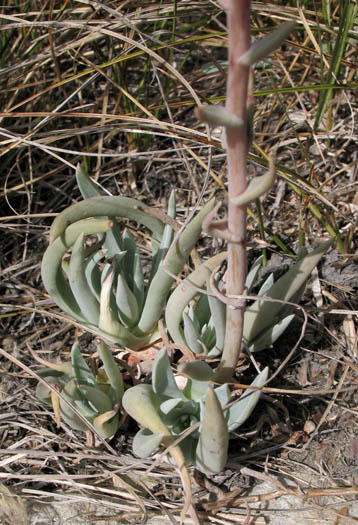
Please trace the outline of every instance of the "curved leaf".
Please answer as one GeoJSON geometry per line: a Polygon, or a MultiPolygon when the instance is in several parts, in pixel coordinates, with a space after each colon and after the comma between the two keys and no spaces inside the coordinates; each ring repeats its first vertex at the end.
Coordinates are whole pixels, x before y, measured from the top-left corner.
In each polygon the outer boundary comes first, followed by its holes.
{"type": "MultiPolygon", "coordinates": [[[[101,187],[94,182],[88,175],[83,166],[78,165],[76,171],[76,176],[77,184],[84,199],[88,199],[92,197],[106,196],[106,192],[102,191],[101,187]]],[[[115,221],[113,216],[113,225],[112,229],[108,232],[104,244],[104,248],[107,249],[110,255],[113,256],[122,250],[122,241],[121,236],[120,229],[118,225],[115,221]]]]}
{"type": "Polygon", "coordinates": [[[158,241],[161,239],[164,227],[162,222],[144,211],[150,208],[138,200],[120,196],[102,196],[98,197],[93,197],[75,204],[67,208],[57,216],[52,224],[50,232],[50,240],[52,242],[64,233],[69,224],[77,223],[77,221],[91,217],[99,217],[103,216],[116,217],[124,217],[142,224],[150,230],[158,241]]]}
{"type": "Polygon", "coordinates": [[[215,204],[214,199],[206,204],[200,212],[196,216],[186,227],[169,249],[166,257],[153,278],[150,284],[142,314],[137,328],[143,333],[147,333],[153,330],[159,319],[168,296],[171,287],[174,281],[172,275],[178,275],[183,268],[200,235],[203,221],[206,215],[211,211],[215,204]]]}
{"type": "Polygon", "coordinates": [[[81,233],[74,244],[72,250],[69,267],[69,281],[71,289],[85,319],[92,324],[97,325],[99,317],[99,302],[93,294],[86,277],[84,259],[84,234],[81,233]]]}
{"type": "Polygon", "coordinates": [[[93,419],[93,425],[102,438],[105,439],[111,438],[116,432],[118,428],[119,424],[118,409],[114,409],[109,411],[108,411],[97,416],[93,419]]]}
{"type": "Polygon", "coordinates": [[[135,455],[141,458],[145,458],[151,455],[157,451],[162,441],[163,437],[163,433],[152,433],[149,429],[143,428],[137,432],[133,440],[133,451],[135,455]]]}
{"type": "Polygon", "coordinates": [[[213,257],[206,261],[175,288],[168,300],[165,312],[165,319],[168,331],[173,340],[177,343],[186,345],[181,329],[182,314],[188,304],[198,293],[197,288],[202,288],[206,282],[207,276],[207,269],[213,271],[227,256],[227,252],[224,252],[213,257]]]}
{"type": "Polygon", "coordinates": [[[60,237],[50,244],[46,250],[42,260],[41,273],[44,286],[55,302],[64,312],[68,313],[75,319],[85,323],[85,320],[69,285],[63,274],[61,266],[63,257],[69,248],[73,245],[80,234],[89,235],[108,231],[111,227],[111,222],[104,219],[89,219],[81,221],[69,226],[60,237]]]}

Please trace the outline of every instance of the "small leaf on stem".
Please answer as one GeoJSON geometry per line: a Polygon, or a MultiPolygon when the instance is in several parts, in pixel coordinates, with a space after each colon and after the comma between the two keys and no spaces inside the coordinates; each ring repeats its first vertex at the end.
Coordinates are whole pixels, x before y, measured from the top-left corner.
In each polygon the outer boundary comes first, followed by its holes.
{"type": "Polygon", "coordinates": [[[269,160],[269,169],[266,174],[258,177],[253,178],[250,182],[246,190],[241,194],[231,200],[232,203],[237,206],[245,206],[250,203],[257,199],[271,188],[275,181],[276,175],[274,158],[270,157],[269,160]]]}
{"type": "Polygon", "coordinates": [[[202,105],[195,108],[195,113],[199,121],[205,123],[209,124],[211,126],[222,126],[230,128],[238,128],[242,127],[244,123],[241,117],[234,114],[227,110],[224,106],[216,105],[202,105]]]}
{"type": "Polygon", "coordinates": [[[281,25],[275,30],[265,37],[254,42],[248,51],[241,56],[238,60],[238,63],[242,65],[249,66],[265,58],[273,51],[279,47],[293,29],[296,23],[293,19],[281,25]]]}

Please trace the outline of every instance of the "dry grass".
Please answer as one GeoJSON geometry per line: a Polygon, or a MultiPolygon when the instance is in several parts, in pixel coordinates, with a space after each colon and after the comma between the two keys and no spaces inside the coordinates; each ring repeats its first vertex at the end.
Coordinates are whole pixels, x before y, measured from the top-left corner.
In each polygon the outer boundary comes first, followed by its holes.
{"type": "MultiPolygon", "coordinates": [[[[131,455],[130,444],[135,425],[127,420],[113,441],[102,449],[87,448],[83,436],[64,426],[57,428],[53,416],[37,400],[34,393],[36,366],[28,349],[36,349],[44,358],[67,357],[72,341],[84,332],[64,318],[44,291],[40,277],[40,265],[52,216],[80,198],[73,175],[77,162],[84,162],[93,176],[111,193],[132,196],[163,210],[171,189],[177,188],[180,220],[192,209],[202,191],[205,200],[214,195],[225,198],[225,157],[214,129],[211,137],[196,120],[193,111],[196,101],[219,101],[225,97],[226,20],[215,2],[123,2],[71,1],[45,3],[35,1],[4,2],[1,13],[0,100],[1,210],[1,270],[0,457],[3,504],[0,519],[5,524],[27,522],[19,500],[41,515],[49,501],[84,502],[90,511],[78,523],[110,518],[120,523],[157,515],[178,516],[182,502],[180,481],[171,465],[160,461],[148,472],[153,460],[139,461],[131,455]]],[[[284,494],[295,494],[301,503],[298,516],[305,508],[330,512],[323,523],[354,523],[349,507],[357,496],[358,446],[357,246],[356,230],[358,206],[357,133],[357,24],[351,31],[342,56],[335,57],[341,5],[355,2],[319,2],[254,2],[252,18],[254,37],[288,17],[297,19],[297,28],[285,46],[257,68],[255,80],[255,142],[249,160],[252,175],[266,165],[268,152],[275,151],[280,177],[274,190],[263,200],[261,210],[252,207],[249,223],[250,253],[255,255],[264,249],[273,270],[287,263],[281,255],[296,253],[303,240],[310,245],[321,237],[334,236],[336,246],[314,278],[304,306],[309,319],[306,334],[294,356],[267,391],[250,423],[233,441],[228,470],[211,480],[195,477],[195,502],[205,523],[263,523],[274,515],[255,505],[250,489],[262,476],[273,486],[260,501],[272,500],[284,494]],[[328,66],[337,58],[340,68],[328,74],[328,66]]],[[[256,357],[275,371],[299,338],[300,321],[271,351],[256,357]]],[[[220,247],[205,240],[199,248],[201,258],[220,247]]]]}

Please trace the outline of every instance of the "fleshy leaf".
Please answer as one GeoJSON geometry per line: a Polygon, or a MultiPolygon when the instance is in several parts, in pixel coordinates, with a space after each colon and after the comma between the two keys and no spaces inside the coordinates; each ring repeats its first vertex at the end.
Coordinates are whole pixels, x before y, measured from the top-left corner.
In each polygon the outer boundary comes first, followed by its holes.
{"type": "Polygon", "coordinates": [[[163,433],[152,433],[148,428],[143,428],[137,432],[133,440],[133,451],[135,455],[141,458],[145,458],[151,455],[157,451],[162,441],[163,437],[163,433]]]}
{"type": "MultiPolygon", "coordinates": [[[[215,328],[216,341],[215,345],[218,350],[222,350],[224,345],[226,322],[226,305],[215,296],[209,295],[208,299],[211,315],[212,324],[215,328]]],[[[212,292],[210,285],[210,272],[208,271],[209,274],[207,280],[207,288],[208,292],[212,292]]]]}
{"type": "MultiPolygon", "coordinates": [[[[299,294],[303,293],[305,284],[310,276],[312,271],[331,244],[331,240],[322,244],[317,248],[297,261],[294,266],[287,271],[280,279],[278,279],[266,294],[269,297],[283,301],[299,301],[299,294]]],[[[287,305],[277,302],[264,301],[259,299],[246,310],[244,321],[244,341],[249,345],[258,337],[288,314],[289,313],[287,305]]]]}
{"type": "Polygon", "coordinates": [[[113,272],[111,269],[102,285],[100,303],[100,307],[99,328],[102,333],[112,336],[115,340],[119,340],[124,345],[133,348],[139,347],[145,344],[149,338],[144,335],[143,337],[137,337],[128,329],[122,325],[114,315],[111,308],[112,289],[111,291],[113,279],[113,272]]]}
{"type": "Polygon", "coordinates": [[[145,295],[144,278],[141,258],[139,253],[135,253],[134,257],[133,268],[133,292],[135,296],[137,303],[139,311],[141,311],[143,307],[145,295]]]}
{"type": "MultiPolygon", "coordinates": [[[[86,431],[88,428],[84,421],[78,417],[76,413],[60,398],[60,406],[62,419],[73,429],[76,430],[86,431]]],[[[71,379],[65,386],[61,392],[62,397],[67,401],[73,405],[75,398],[77,394],[77,387],[76,383],[74,379],[71,379]]]]}
{"type": "Polygon", "coordinates": [[[83,315],[88,322],[92,324],[97,325],[99,317],[99,302],[93,294],[85,275],[84,252],[84,234],[81,233],[73,246],[69,267],[69,281],[72,290],[83,315]]]}
{"type": "MultiPolygon", "coordinates": [[[[161,263],[164,259],[173,240],[174,235],[174,231],[172,227],[167,223],[164,228],[163,234],[160,245],[155,254],[153,258],[150,280],[150,282],[158,270],[161,263]]],[[[175,219],[176,215],[176,208],[175,193],[176,192],[172,191],[168,203],[168,209],[167,214],[169,218],[175,219]]]]}
{"type": "Polygon", "coordinates": [[[265,58],[273,51],[281,45],[295,26],[295,21],[291,20],[284,23],[265,37],[255,41],[247,52],[239,58],[239,63],[243,65],[250,66],[259,61],[265,58]]]}
{"type": "MultiPolygon", "coordinates": [[[[248,418],[250,416],[259,400],[261,394],[261,390],[253,390],[247,389],[241,396],[238,401],[234,403],[231,407],[227,409],[228,417],[228,427],[229,431],[233,431],[243,424],[248,418]]],[[[255,379],[251,385],[260,388],[264,385],[267,380],[268,372],[267,366],[255,379]]]]}
{"type": "Polygon", "coordinates": [[[161,396],[165,396],[173,398],[183,398],[183,395],[176,383],[174,377],[170,364],[167,352],[165,347],[158,352],[153,365],[152,374],[152,379],[153,391],[157,394],[161,396]]]}
{"type": "Polygon", "coordinates": [[[235,114],[230,112],[228,109],[223,106],[219,105],[202,105],[196,107],[195,112],[197,117],[200,121],[208,124],[211,126],[223,126],[229,128],[241,128],[244,124],[242,118],[235,114]]]}
{"type": "Polygon", "coordinates": [[[135,296],[129,287],[126,280],[120,272],[117,279],[116,302],[119,311],[118,313],[123,323],[127,324],[129,326],[133,326],[137,323],[139,316],[139,310],[137,301],[135,296]]]}
{"type": "Polygon", "coordinates": [[[178,373],[190,379],[197,381],[209,381],[214,379],[214,373],[212,369],[209,364],[204,361],[196,360],[194,361],[187,361],[179,365],[178,366],[178,373]]]}
{"type": "Polygon", "coordinates": [[[263,350],[272,346],[275,341],[284,333],[294,318],[296,314],[292,314],[285,317],[269,328],[262,334],[257,338],[250,344],[249,349],[252,352],[257,352],[263,350]]]}
{"type": "MultiPolygon", "coordinates": [[[[37,374],[47,381],[52,386],[56,387],[56,385],[60,386],[64,386],[65,383],[62,383],[61,379],[66,378],[66,382],[70,379],[65,375],[63,373],[54,371],[47,368],[43,368],[45,369],[38,370],[37,374]]],[[[39,382],[36,387],[36,395],[40,401],[47,404],[51,404],[51,391],[46,385],[41,382],[39,382]]]]}
{"type": "Polygon", "coordinates": [[[254,286],[256,280],[262,264],[263,258],[263,256],[259,256],[254,262],[251,266],[246,278],[246,285],[247,293],[249,294],[254,286]]]}
{"type": "Polygon", "coordinates": [[[187,398],[197,402],[201,401],[205,395],[208,387],[208,382],[206,381],[198,381],[189,379],[183,391],[183,392],[186,397],[187,398]]]}
{"type": "Polygon", "coordinates": [[[230,401],[231,397],[231,392],[229,387],[227,384],[223,384],[215,389],[215,393],[223,409],[230,401]]]}
{"type": "Polygon", "coordinates": [[[184,344],[186,343],[181,330],[182,314],[188,304],[197,294],[197,287],[201,288],[205,285],[207,277],[207,269],[213,271],[226,258],[227,253],[223,252],[206,261],[175,288],[168,300],[165,312],[165,319],[168,331],[173,340],[177,343],[184,344]]]}
{"type": "Polygon", "coordinates": [[[196,461],[196,451],[198,440],[197,438],[193,438],[193,434],[191,434],[191,435],[184,439],[180,442],[180,449],[181,449],[187,465],[195,465],[196,461]]]}
{"type": "Polygon", "coordinates": [[[100,307],[99,328],[105,332],[116,335],[120,336],[121,332],[124,328],[119,321],[115,317],[111,309],[110,304],[111,297],[112,291],[112,287],[114,276],[113,271],[110,271],[107,276],[102,285],[100,301],[100,307]]]}
{"type": "Polygon", "coordinates": [[[199,470],[207,474],[216,474],[223,470],[227,460],[229,437],[229,431],[221,405],[213,389],[209,387],[206,394],[204,416],[202,421],[201,430],[196,452],[196,465],[199,470]]]}
{"type": "Polygon", "coordinates": [[[162,403],[161,402],[160,408],[161,412],[166,415],[176,408],[180,403],[183,403],[183,399],[181,398],[170,398],[172,399],[168,399],[162,403]]]}
{"type": "Polygon", "coordinates": [[[274,183],[276,177],[275,164],[273,159],[269,157],[269,167],[268,171],[264,175],[252,178],[248,186],[245,191],[236,197],[231,199],[232,203],[237,206],[245,206],[259,198],[263,194],[270,190],[274,183]]]}
{"type": "Polygon", "coordinates": [[[104,343],[100,342],[97,346],[99,356],[102,361],[104,368],[110,384],[112,388],[115,393],[115,402],[118,403],[120,402],[123,396],[124,390],[123,380],[122,375],[109,347],[104,343]]]}
{"type": "Polygon", "coordinates": [[[63,275],[62,266],[62,258],[68,250],[75,242],[80,234],[88,235],[108,231],[111,227],[111,222],[103,219],[90,219],[86,220],[81,220],[67,227],[56,240],[49,245],[42,259],[41,272],[43,282],[46,289],[56,303],[64,312],[68,313],[75,319],[84,322],[85,320],[83,316],[69,284],[63,275]]]}
{"type": "Polygon", "coordinates": [[[96,385],[96,379],[93,373],[82,356],[77,342],[72,346],[71,354],[72,368],[76,380],[79,385],[92,385],[92,386],[96,385]]]}
{"type": "Polygon", "coordinates": [[[177,275],[182,269],[185,264],[201,233],[202,223],[205,217],[211,210],[215,204],[214,200],[208,202],[184,229],[175,242],[171,244],[166,257],[153,278],[150,284],[146,300],[138,326],[138,329],[144,333],[148,333],[156,326],[161,314],[171,287],[174,280],[172,275],[177,275]]]}
{"type": "Polygon", "coordinates": [[[105,439],[111,438],[116,433],[119,424],[118,411],[117,409],[113,409],[101,414],[97,416],[93,419],[93,425],[102,438],[105,439]]]}
{"type": "Polygon", "coordinates": [[[76,178],[77,184],[83,198],[86,199],[93,197],[102,196],[106,194],[101,190],[100,186],[95,183],[88,175],[85,169],[82,165],[78,164],[76,168],[76,178]]]}
{"type": "Polygon", "coordinates": [[[123,406],[127,413],[142,426],[149,429],[153,433],[159,433],[166,437],[171,436],[171,432],[164,423],[160,415],[159,406],[159,400],[150,385],[146,384],[139,384],[127,390],[124,394],[122,401],[123,406]]]}
{"type": "Polygon", "coordinates": [[[160,241],[164,227],[160,220],[145,212],[148,206],[139,201],[127,197],[117,196],[102,196],[98,197],[93,197],[77,203],[67,208],[56,217],[52,224],[50,232],[50,236],[51,244],[57,238],[62,235],[69,226],[68,225],[76,224],[77,221],[91,217],[109,216],[110,217],[124,217],[142,224],[150,230],[155,238],[160,241]]]}
{"type": "Polygon", "coordinates": [[[271,287],[272,287],[274,283],[274,279],[273,274],[270,274],[267,278],[262,285],[259,290],[258,295],[266,295],[269,291],[271,287]]]}
{"type": "Polygon", "coordinates": [[[122,265],[123,273],[126,277],[126,281],[131,290],[133,289],[134,276],[135,260],[135,254],[139,252],[135,241],[132,235],[128,229],[125,229],[123,235],[123,249],[126,253],[122,261],[122,265]]]}
{"type": "Polygon", "coordinates": [[[101,282],[101,272],[97,264],[103,256],[99,251],[93,255],[85,260],[85,275],[89,286],[90,286],[92,293],[97,299],[98,301],[100,300],[101,282]]]}
{"type": "MultiPolygon", "coordinates": [[[[88,199],[92,197],[96,197],[105,196],[106,194],[88,175],[83,166],[78,165],[76,171],[76,176],[77,184],[84,199],[88,199]]],[[[111,230],[107,233],[105,241],[104,246],[108,251],[111,256],[113,256],[117,253],[122,250],[122,244],[120,230],[118,225],[115,221],[113,216],[112,218],[113,222],[113,226],[111,230]]]]}
{"type": "MultiPolygon", "coordinates": [[[[98,414],[101,414],[110,411],[112,408],[112,404],[109,398],[103,391],[98,388],[84,385],[80,385],[78,389],[79,392],[84,399],[89,408],[98,414]]],[[[77,407],[77,399],[75,403],[77,407]]]]}
{"type": "Polygon", "coordinates": [[[197,321],[199,327],[204,325],[208,320],[210,316],[210,310],[209,306],[208,297],[206,294],[201,294],[199,297],[195,306],[195,317],[197,321]]]}
{"type": "Polygon", "coordinates": [[[200,335],[196,326],[192,319],[184,311],[183,315],[184,331],[183,329],[186,344],[194,354],[199,354],[203,352],[203,348],[200,342],[200,335]]]}

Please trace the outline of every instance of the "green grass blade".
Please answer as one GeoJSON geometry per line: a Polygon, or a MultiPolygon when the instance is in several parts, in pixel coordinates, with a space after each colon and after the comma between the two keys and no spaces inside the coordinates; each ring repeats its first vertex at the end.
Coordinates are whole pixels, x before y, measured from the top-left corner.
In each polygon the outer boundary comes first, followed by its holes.
{"type": "MultiPolygon", "coordinates": [[[[326,81],[329,85],[333,85],[337,83],[337,79],[341,66],[341,62],[344,56],[345,51],[349,35],[349,31],[352,29],[357,13],[357,2],[352,0],[347,0],[342,3],[339,19],[339,27],[337,32],[337,36],[333,51],[332,57],[326,81]]],[[[314,125],[314,130],[316,131],[321,123],[321,122],[333,95],[333,89],[330,88],[321,92],[314,125]]]]}

